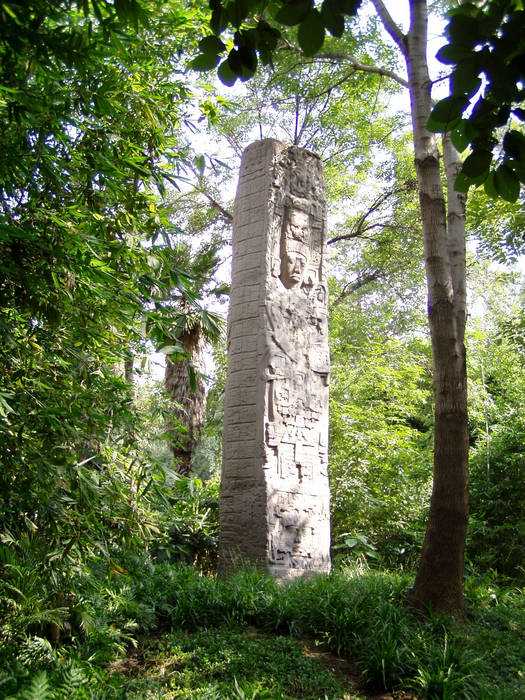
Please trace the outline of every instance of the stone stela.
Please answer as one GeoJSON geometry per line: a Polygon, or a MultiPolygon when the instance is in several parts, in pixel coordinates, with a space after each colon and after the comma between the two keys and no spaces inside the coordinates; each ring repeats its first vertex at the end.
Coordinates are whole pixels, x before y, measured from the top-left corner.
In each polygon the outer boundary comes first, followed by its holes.
{"type": "Polygon", "coordinates": [[[330,532],[328,458],[328,393],[329,359],[327,323],[327,289],[325,276],[326,212],[322,166],[319,157],[308,151],[269,139],[253,143],[244,151],[234,213],[232,286],[228,322],[228,370],[225,396],[222,473],[220,499],[220,571],[224,573],[250,562],[281,578],[330,570],[330,532]]]}

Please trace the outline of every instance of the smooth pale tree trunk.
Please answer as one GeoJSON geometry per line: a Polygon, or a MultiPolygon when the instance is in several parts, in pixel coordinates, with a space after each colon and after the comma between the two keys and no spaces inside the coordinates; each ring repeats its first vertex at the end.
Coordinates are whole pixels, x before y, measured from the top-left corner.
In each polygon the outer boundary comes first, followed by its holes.
{"type": "Polygon", "coordinates": [[[426,55],[427,35],[427,5],[425,0],[410,0],[411,23],[408,35],[404,36],[392,20],[381,0],[372,0],[387,30],[403,52],[408,72],[415,158],[423,233],[428,299],[428,314],[433,350],[433,379],[435,402],[434,476],[429,517],[418,569],[409,601],[417,607],[460,615],[464,612],[463,586],[464,554],[468,517],[468,427],[466,370],[464,336],[466,316],[466,285],[464,196],[453,192],[453,182],[459,165],[457,156],[448,138],[444,138],[444,158],[448,183],[446,203],[441,178],[440,157],[435,137],[425,127],[431,108],[431,86],[426,55]]]}
{"type": "Polygon", "coordinates": [[[206,394],[205,385],[199,371],[202,367],[203,344],[200,331],[198,327],[184,333],[179,340],[188,356],[174,363],[167,358],[165,374],[165,390],[171,397],[170,416],[167,422],[167,430],[170,436],[170,447],[174,457],[174,470],[184,476],[188,476],[191,471],[191,462],[193,454],[204,420],[206,401],[206,394]],[[194,391],[190,384],[190,362],[195,370],[195,386],[194,391]]]}

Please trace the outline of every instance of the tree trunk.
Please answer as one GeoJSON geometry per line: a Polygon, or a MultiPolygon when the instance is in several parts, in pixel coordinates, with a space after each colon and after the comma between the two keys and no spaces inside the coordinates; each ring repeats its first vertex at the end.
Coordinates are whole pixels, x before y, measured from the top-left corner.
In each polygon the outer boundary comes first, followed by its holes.
{"type": "MultiPolygon", "coordinates": [[[[448,188],[449,219],[442,185],[437,144],[434,136],[424,128],[431,109],[430,82],[426,57],[427,29],[427,9],[425,0],[410,0],[411,22],[409,33],[405,39],[405,56],[409,77],[415,156],[423,230],[428,298],[428,313],[433,352],[435,410],[434,477],[429,517],[417,574],[409,600],[418,607],[460,615],[464,610],[463,587],[464,552],[468,517],[468,426],[465,348],[464,344],[465,306],[464,200],[453,191],[453,183],[448,188]]],[[[449,180],[454,177],[453,150],[449,144],[444,144],[448,163],[447,176],[449,180]]]]}
{"type": "Polygon", "coordinates": [[[198,328],[194,328],[179,339],[188,356],[176,362],[167,361],[165,373],[165,388],[172,400],[170,411],[171,415],[167,422],[167,430],[170,436],[170,445],[174,458],[174,470],[184,476],[188,476],[191,470],[191,461],[204,419],[206,400],[205,384],[201,376],[203,346],[200,332],[198,328]],[[190,383],[190,364],[195,370],[196,387],[193,392],[190,383]]]}
{"type": "Polygon", "coordinates": [[[134,378],[134,361],[133,357],[129,358],[130,359],[125,359],[124,364],[124,377],[126,382],[133,384],[134,378]]]}
{"type": "Polygon", "coordinates": [[[441,178],[438,150],[435,137],[425,127],[431,108],[431,86],[426,55],[428,14],[426,0],[410,0],[410,27],[408,35],[404,36],[389,14],[382,0],[371,0],[385,27],[404,55],[408,71],[415,157],[423,232],[428,300],[428,313],[433,352],[435,413],[434,448],[434,478],[429,517],[417,574],[410,600],[417,607],[460,615],[464,612],[463,585],[464,553],[468,516],[468,430],[466,368],[464,338],[466,316],[465,197],[453,191],[453,184],[459,165],[458,158],[448,138],[444,137],[444,157],[446,170],[448,202],[446,204],[441,178]]]}

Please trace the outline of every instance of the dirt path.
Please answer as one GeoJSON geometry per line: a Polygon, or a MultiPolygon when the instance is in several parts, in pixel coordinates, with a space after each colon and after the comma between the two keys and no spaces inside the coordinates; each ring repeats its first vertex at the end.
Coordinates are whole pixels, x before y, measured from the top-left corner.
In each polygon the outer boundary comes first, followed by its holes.
{"type": "Polygon", "coordinates": [[[332,672],[337,679],[355,695],[347,695],[343,700],[355,700],[359,699],[368,700],[418,700],[417,696],[411,692],[403,691],[394,691],[393,693],[383,692],[376,693],[364,688],[361,673],[358,664],[354,661],[336,656],[323,649],[322,646],[316,645],[312,642],[302,641],[301,645],[303,652],[309,657],[314,659],[320,663],[327,669],[332,672]]]}

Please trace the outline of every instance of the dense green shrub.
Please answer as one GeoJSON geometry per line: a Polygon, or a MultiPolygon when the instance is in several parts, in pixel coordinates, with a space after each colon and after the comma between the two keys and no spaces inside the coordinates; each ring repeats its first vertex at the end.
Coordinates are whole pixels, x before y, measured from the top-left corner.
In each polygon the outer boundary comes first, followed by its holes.
{"type": "MultiPolygon", "coordinates": [[[[15,649],[33,637],[54,642],[71,641],[85,649],[97,647],[97,655],[125,650],[135,628],[150,629],[172,612],[168,597],[163,598],[161,591],[185,586],[170,583],[176,569],[158,562],[169,559],[200,566],[207,571],[213,564],[216,551],[218,504],[216,483],[204,483],[199,479],[180,479],[170,483],[156,470],[147,471],[127,462],[126,468],[102,471],[96,483],[89,482],[87,469],[82,479],[94,489],[89,505],[71,509],[70,519],[79,535],[71,541],[59,527],[53,540],[49,530],[42,526],[20,533],[4,531],[0,545],[0,644],[15,649]],[[80,523],[89,524],[84,533],[80,523]]],[[[182,569],[197,586],[201,579],[194,577],[190,570],[182,569]]]]}
{"type": "Polygon", "coordinates": [[[479,571],[495,570],[501,575],[523,583],[525,579],[525,420],[522,414],[508,415],[505,423],[495,427],[491,436],[489,455],[485,445],[476,451],[471,462],[471,512],[467,554],[468,558],[479,571]]]}

